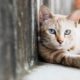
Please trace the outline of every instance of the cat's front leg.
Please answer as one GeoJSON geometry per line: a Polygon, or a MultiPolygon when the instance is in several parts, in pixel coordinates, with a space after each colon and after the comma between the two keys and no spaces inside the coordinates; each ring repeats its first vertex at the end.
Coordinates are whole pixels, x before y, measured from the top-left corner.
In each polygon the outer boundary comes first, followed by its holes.
{"type": "Polygon", "coordinates": [[[72,66],[80,68],[80,55],[73,55],[70,57],[72,60],[72,65],[71,63],[72,66]]]}
{"type": "Polygon", "coordinates": [[[61,63],[62,59],[64,56],[64,50],[62,49],[58,50],[56,50],[52,52],[49,56],[50,56],[50,62],[53,63],[61,63]]]}
{"type": "Polygon", "coordinates": [[[71,52],[66,51],[63,58],[62,63],[62,64],[70,66],[76,67],[80,68],[80,55],[75,54],[71,52]]]}

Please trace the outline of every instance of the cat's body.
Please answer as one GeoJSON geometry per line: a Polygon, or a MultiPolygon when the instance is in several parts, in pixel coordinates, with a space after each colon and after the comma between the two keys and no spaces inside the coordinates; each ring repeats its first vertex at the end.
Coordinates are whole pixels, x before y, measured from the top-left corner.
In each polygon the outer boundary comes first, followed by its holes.
{"type": "Polygon", "coordinates": [[[40,15],[40,20],[39,18],[40,24],[40,32],[39,30],[40,34],[39,49],[39,53],[42,58],[47,62],[52,63],[57,63],[71,66],[80,67],[80,24],[79,24],[76,22],[66,18],[67,17],[62,17],[62,16],[58,18],[59,17],[53,16],[52,15],[47,8],[43,7],[41,10],[40,15]]]}

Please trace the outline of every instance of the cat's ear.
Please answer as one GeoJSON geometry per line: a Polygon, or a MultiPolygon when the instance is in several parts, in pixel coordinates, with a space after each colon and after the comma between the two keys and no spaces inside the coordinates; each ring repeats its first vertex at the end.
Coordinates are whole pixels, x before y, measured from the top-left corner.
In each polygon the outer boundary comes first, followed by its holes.
{"type": "Polygon", "coordinates": [[[43,23],[42,22],[49,19],[53,17],[53,16],[50,10],[48,10],[50,9],[45,6],[43,4],[40,8],[39,13],[39,23],[43,23]]]}
{"type": "Polygon", "coordinates": [[[77,10],[75,11],[68,16],[67,18],[76,22],[80,23],[80,10],[77,10]]]}

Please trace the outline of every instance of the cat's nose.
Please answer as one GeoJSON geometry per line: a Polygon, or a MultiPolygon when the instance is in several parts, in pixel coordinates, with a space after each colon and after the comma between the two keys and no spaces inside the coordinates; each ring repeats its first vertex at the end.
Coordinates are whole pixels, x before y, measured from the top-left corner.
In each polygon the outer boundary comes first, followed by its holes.
{"type": "Polygon", "coordinates": [[[63,42],[63,40],[58,40],[59,44],[62,44],[63,42]]]}
{"type": "Polygon", "coordinates": [[[57,40],[59,44],[62,44],[64,40],[65,39],[61,36],[57,36],[57,40]]]}

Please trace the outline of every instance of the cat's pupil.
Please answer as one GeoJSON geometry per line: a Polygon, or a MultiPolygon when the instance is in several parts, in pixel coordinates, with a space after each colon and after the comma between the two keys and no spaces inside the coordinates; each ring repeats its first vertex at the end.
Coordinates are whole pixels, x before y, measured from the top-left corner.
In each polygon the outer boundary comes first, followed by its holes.
{"type": "Polygon", "coordinates": [[[49,33],[52,34],[56,34],[56,31],[53,29],[48,29],[49,33]]]}
{"type": "Polygon", "coordinates": [[[71,32],[71,30],[67,29],[69,30],[66,30],[64,34],[67,35],[69,35],[71,32]]]}

